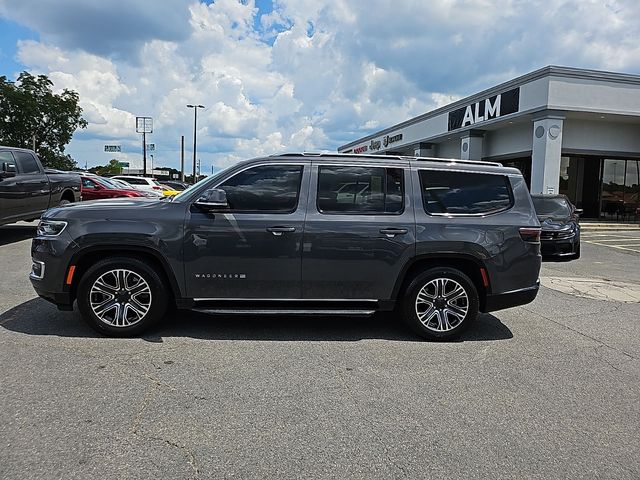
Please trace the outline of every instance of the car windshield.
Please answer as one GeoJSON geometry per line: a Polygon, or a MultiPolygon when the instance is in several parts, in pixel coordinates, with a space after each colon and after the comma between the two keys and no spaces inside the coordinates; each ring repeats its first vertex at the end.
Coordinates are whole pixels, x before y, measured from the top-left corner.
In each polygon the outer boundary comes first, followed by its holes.
{"type": "Polygon", "coordinates": [[[546,198],[544,197],[532,197],[532,198],[537,215],[543,216],[562,217],[566,217],[570,215],[571,211],[569,204],[566,199],[559,197],[546,198]]]}
{"type": "Polygon", "coordinates": [[[122,188],[118,186],[110,181],[109,179],[101,177],[93,177],[95,178],[91,179],[100,184],[107,189],[119,189],[122,188]]]}

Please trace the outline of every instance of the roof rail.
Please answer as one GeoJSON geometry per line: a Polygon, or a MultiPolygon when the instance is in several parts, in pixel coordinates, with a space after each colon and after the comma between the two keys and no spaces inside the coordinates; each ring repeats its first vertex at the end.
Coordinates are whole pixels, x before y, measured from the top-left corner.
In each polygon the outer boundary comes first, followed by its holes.
{"type": "Polygon", "coordinates": [[[494,166],[502,167],[502,164],[495,162],[476,160],[467,160],[447,158],[423,157],[398,155],[368,154],[339,153],[321,152],[300,152],[298,153],[287,153],[270,155],[270,157],[297,157],[301,156],[314,157],[334,157],[359,158],[361,159],[366,158],[395,159],[411,161],[424,161],[450,163],[458,163],[475,165],[494,166]]]}

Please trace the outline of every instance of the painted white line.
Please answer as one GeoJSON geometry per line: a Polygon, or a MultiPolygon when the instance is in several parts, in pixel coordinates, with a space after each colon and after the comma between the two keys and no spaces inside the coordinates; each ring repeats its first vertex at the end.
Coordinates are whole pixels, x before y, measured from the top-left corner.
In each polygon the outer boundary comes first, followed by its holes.
{"type": "Polygon", "coordinates": [[[638,239],[631,237],[620,237],[622,238],[610,239],[596,239],[596,241],[601,242],[607,243],[614,242],[612,243],[619,242],[640,241],[640,239],[638,239]]]}
{"type": "Polygon", "coordinates": [[[640,253],[640,246],[639,249],[636,249],[625,247],[608,244],[604,244],[596,242],[590,241],[586,241],[586,243],[613,248],[624,250],[632,251],[638,253],[640,253]]]}

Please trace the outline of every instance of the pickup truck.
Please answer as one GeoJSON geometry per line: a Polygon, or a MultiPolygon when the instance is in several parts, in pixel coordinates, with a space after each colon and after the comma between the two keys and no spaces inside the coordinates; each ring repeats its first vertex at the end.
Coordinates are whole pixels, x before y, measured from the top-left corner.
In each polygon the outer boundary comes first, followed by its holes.
{"type": "Polygon", "coordinates": [[[47,173],[43,167],[37,155],[31,150],[0,146],[0,225],[21,221],[30,221],[39,218],[43,212],[52,207],[80,201],[81,197],[81,180],[79,175],[75,173],[47,173]]]}

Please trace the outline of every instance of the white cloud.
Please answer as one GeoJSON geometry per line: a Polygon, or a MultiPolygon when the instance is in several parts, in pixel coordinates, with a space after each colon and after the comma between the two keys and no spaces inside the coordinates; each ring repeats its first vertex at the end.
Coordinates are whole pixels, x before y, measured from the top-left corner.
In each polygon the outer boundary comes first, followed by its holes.
{"type": "Polygon", "coordinates": [[[557,2],[508,0],[407,0],[402,2],[329,0],[274,0],[273,11],[261,15],[253,0],[218,0],[209,5],[195,1],[170,2],[155,11],[139,13],[135,3],[68,0],[45,0],[38,9],[28,1],[0,0],[0,15],[22,22],[41,33],[41,42],[25,41],[19,44],[19,60],[33,72],[49,74],[57,89],[71,88],[79,92],[89,128],[77,134],[68,150],[82,163],[102,163],[107,154],[101,153],[103,143],[122,143],[128,160],[139,162],[140,139],[134,130],[135,115],[149,115],[155,118],[155,129],[149,140],[157,143],[156,164],[179,166],[179,137],[184,134],[190,150],[194,111],[185,107],[187,103],[204,104],[207,108],[198,112],[198,154],[206,172],[214,162],[218,168],[243,158],[294,150],[330,149],[378,129],[441,106],[481,89],[550,63],[640,73],[640,4],[635,0],[561,0],[557,2]],[[87,36],[87,25],[95,25],[106,8],[124,17],[133,10],[145,27],[137,34],[122,26],[123,43],[105,39],[102,26],[87,36]],[[47,18],[54,5],[81,25],[74,34],[68,34],[68,23],[59,13],[47,18]]]}

